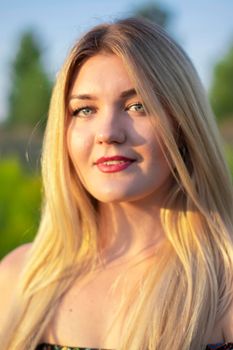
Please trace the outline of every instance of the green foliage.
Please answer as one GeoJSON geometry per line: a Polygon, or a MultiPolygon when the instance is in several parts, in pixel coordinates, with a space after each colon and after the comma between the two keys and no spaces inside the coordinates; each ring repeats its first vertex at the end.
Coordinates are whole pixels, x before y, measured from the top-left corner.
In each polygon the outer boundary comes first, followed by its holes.
{"type": "Polygon", "coordinates": [[[45,119],[47,114],[52,86],[50,81],[41,61],[41,50],[40,45],[33,32],[29,31],[23,34],[19,44],[19,48],[11,69],[11,90],[9,98],[9,110],[6,125],[9,127],[21,125],[22,126],[35,126],[40,121],[45,119]]]}
{"type": "Polygon", "coordinates": [[[232,45],[227,54],[223,58],[215,67],[214,72],[214,76],[212,86],[210,90],[210,100],[214,111],[220,123],[223,119],[233,118],[233,47],[232,45]]]}
{"type": "Polygon", "coordinates": [[[41,188],[41,181],[39,175],[31,174],[24,170],[16,158],[10,158],[1,161],[0,164],[0,227],[0,258],[2,257],[11,250],[19,245],[32,240],[37,230],[40,214],[41,188]]]}

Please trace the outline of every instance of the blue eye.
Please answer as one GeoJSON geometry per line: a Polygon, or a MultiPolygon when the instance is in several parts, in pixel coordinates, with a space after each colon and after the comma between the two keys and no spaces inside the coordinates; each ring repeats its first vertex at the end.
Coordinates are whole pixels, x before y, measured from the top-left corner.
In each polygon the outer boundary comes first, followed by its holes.
{"type": "Polygon", "coordinates": [[[95,110],[91,107],[85,106],[86,107],[81,107],[77,109],[76,109],[72,112],[72,116],[77,117],[86,117],[91,115],[94,111],[95,110]]]}
{"type": "Polygon", "coordinates": [[[143,104],[138,102],[138,103],[131,104],[131,105],[127,107],[127,110],[135,112],[144,113],[145,113],[145,110],[143,104]]]}

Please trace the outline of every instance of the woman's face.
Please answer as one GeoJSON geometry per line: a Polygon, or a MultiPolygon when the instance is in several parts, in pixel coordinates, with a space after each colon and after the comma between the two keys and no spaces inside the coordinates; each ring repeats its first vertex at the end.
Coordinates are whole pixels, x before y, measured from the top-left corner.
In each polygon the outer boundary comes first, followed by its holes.
{"type": "Polygon", "coordinates": [[[102,53],[88,59],[83,65],[76,76],[69,98],[69,113],[71,118],[67,134],[68,152],[82,184],[91,195],[98,200],[106,203],[142,200],[149,198],[159,199],[170,174],[170,170],[158,142],[158,138],[149,118],[144,111],[142,98],[136,94],[135,87],[130,79],[121,59],[115,55],[102,53]]]}

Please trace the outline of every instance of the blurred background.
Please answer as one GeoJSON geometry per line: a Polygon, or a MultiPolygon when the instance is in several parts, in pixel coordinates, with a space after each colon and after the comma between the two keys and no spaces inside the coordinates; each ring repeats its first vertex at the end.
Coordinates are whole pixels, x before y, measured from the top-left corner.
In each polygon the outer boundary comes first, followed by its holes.
{"type": "Polygon", "coordinates": [[[75,40],[84,32],[94,25],[104,21],[111,21],[117,18],[132,16],[144,16],[160,24],[181,44],[192,60],[204,84],[217,120],[222,137],[227,160],[233,177],[233,16],[233,0],[197,0],[193,1],[179,0],[149,1],[145,0],[119,0],[115,1],[101,0],[65,0],[42,0],[38,1],[22,0],[1,0],[0,9],[0,171],[0,258],[15,247],[21,244],[32,240],[37,230],[40,217],[40,206],[42,190],[40,171],[40,160],[41,146],[52,86],[57,72],[75,40]]]}

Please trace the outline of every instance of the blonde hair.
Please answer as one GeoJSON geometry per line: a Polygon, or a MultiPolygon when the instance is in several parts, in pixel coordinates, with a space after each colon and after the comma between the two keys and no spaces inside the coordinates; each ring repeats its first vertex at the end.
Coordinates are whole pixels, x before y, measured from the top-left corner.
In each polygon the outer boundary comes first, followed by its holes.
{"type": "Polygon", "coordinates": [[[73,48],[57,78],[52,97],[44,143],[42,162],[42,170],[44,185],[44,203],[40,227],[21,279],[14,310],[11,316],[11,325],[2,336],[2,349],[26,350],[34,349],[52,316],[59,301],[74,280],[84,269],[87,273],[99,260],[98,213],[98,204],[82,187],[68,155],[65,138],[68,121],[67,112],[67,98],[76,72],[87,59],[101,52],[112,53],[121,57],[149,114],[153,116],[151,121],[160,133],[163,150],[172,169],[174,181],[169,195],[161,210],[161,218],[167,240],[160,261],[150,267],[150,273],[145,276],[135,303],[129,306],[129,313],[124,325],[119,350],[189,350],[202,349],[215,322],[221,318],[232,300],[233,279],[233,195],[229,172],[225,163],[218,131],[204,91],[196,72],[183,50],[158,26],[142,19],[131,18],[97,26],[84,35],[73,48]]]}

